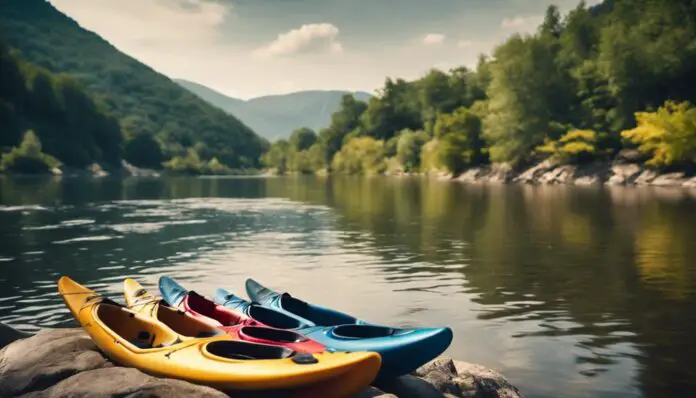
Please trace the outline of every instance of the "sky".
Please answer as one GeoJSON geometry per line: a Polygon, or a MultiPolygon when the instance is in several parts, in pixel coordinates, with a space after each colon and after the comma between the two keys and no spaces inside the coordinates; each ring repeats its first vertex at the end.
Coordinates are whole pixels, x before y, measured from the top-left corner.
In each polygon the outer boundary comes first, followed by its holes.
{"type": "MultiPolygon", "coordinates": [[[[49,0],[55,7],[75,20],[83,27],[98,34],[122,51],[171,78],[180,78],[203,84],[227,95],[242,99],[303,90],[343,90],[372,92],[382,86],[387,77],[415,79],[434,67],[445,70],[463,65],[473,67],[480,53],[489,54],[495,46],[514,33],[533,32],[539,24],[549,3],[545,0],[91,0],[49,0]]],[[[563,13],[577,6],[578,0],[554,0],[563,13]]],[[[589,0],[588,5],[600,2],[589,0]]]]}

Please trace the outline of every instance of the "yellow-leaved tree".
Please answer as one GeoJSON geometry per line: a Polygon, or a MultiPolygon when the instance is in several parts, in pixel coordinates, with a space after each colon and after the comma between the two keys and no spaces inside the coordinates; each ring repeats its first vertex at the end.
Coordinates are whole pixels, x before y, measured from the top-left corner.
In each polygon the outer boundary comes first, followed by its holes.
{"type": "Polygon", "coordinates": [[[552,141],[547,140],[544,145],[537,147],[535,151],[550,154],[552,158],[563,163],[575,163],[588,160],[596,154],[597,148],[598,134],[591,130],[572,130],[567,133],[557,140],[552,141]]]}
{"type": "Polygon", "coordinates": [[[686,162],[696,163],[696,109],[688,102],[668,101],[655,112],[642,112],[636,113],[637,127],[633,129],[622,132],[623,137],[639,145],[638,150],[652,156],[645,164],[657,167],[686,162]]]}

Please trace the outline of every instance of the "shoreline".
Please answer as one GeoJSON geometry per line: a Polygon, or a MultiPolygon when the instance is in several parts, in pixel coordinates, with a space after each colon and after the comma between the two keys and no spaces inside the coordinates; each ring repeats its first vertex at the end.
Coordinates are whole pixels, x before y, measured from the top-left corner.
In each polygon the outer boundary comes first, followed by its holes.
{"type": "Polygon", "coordinates": [[[539,185],[611,186],[639,187],[644,186],[678,188],[696,188],[696,176],[685,171],[660,172],[638,163],[610,162],[581,165],[553,164],[547,160],[531,167],[520,170],[515,170],[505,165],[495,165],[472,168],[457,176],[445,176],[444,178],[455,182],[539,185]]]}
{"type": "MultiPolygon", "coordinates": [[[[547,160],[530,167],[522,169],[515,169],[506,164],[484,165],[470,168],[457,175],[441,171],[417,172],[386,172],[378,175],[390,177],[418,177],[433,178],[444,181],[474,184],[500,184],[592,186],[659,187],[692,189],[696,188],[696,175],[693,171],[677,170],[664,172],[649,168],[641,163],[616,161],[581,165],[559,164],[547,160]]],[[[304,175],[300,173],[279,174],[271,170],[240,171],[228,174],[207,174],[191,175],[169,172],[162,170],[141,169],[127,164],[120,170],[108,172],[97,165],[83,170],[73,169],[56,171],[46,174],[29,174],[5,173],[0,176],[19,177],[97,178],[112,177],[124,178],[135,177],[155,178],[176,177],[200,177],[204,178],[219,177],[267,177],[304,175]]],[[[324,173],[305,174],[329,178],[335,174],[323,172],[324,173]]]]}
{"type": "MultiPolygon", "coordinates": [[[[0,322],[0,397],[32,397],[49,396],[57,398],[75,396],[98,395],[102,397],[138,396],[159,397],[182,396],[216,397],[281,397],[279,393],[270,391],[242,393],[236,392],[230,394],[211,388],[179,380],[148,375],[134,368],[118,366],[103,355],[82,328],[44,329],[33,335],[22,332],[0,322]]],[[[445,396],[454,398],[477,397],[492,397],[521,398],[522,394],[499,372],[485,367],[441,356],[426,364],[410,374],[367,387],[352,398],[441,398],[445,396]]]]}

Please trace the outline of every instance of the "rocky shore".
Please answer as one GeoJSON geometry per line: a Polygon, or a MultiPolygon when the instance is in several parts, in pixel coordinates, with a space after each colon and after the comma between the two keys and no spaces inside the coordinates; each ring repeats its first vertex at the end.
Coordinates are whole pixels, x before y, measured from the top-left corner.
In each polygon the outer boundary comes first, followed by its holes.
{"type": "Polygon", "coordinates": [[[497,165],[474,168],[470,169],[458,176],[442,176],[444,178],[467,183],[517,183],[538,185],[551,184],[563,184],[589,186],[596,185],[619,186],[650,186],[696,188],[696,177],[685,172],[678,172],[660,173],[636,163],[604,163],[580,166],[572,165],[559,165],[546,161],[525,170],[517,171],[505,165],[497,165]]]}
{"type": "MultiPolygon", "coordinates": [[[[0,323],[0,377],[0,396],[30,398],[109,397],[210,397],[277,397],[278,393],[240,394],[229,395],[214,389],[178,380],[153,377],[145,374],[136,369],[117,366],[104,357],[84,331],[79,328],[56,329],[44,330],[32,336],[18,331],[0,323]]],[[[441,357],[423,366],[411,375],[407,375],[369,388],[357,395],[356,398],[443,398],[465,397],[470,398],[514,398],[522,396],[516,387],[512,385],[499,373],[485,367],[441,357]]]]}

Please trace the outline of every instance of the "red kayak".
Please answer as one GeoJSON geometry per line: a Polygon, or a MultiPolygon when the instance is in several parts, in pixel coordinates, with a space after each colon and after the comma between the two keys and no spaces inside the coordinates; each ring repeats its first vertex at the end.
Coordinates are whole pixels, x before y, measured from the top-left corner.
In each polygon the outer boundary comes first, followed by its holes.
{"type": "Polygon", "coordinates": [[[300,334],[293,331],[269,327],[241,313],[217,304],[193,291],[188,291],[170,278],[162,277],[159,284],[160,290],[169,293],[163,296],[168,304],[205,323],[219,328],[241,340],[252,342],[286,347],[298,352],[317,353],[327,351],[323,345],[300,334]]]}

